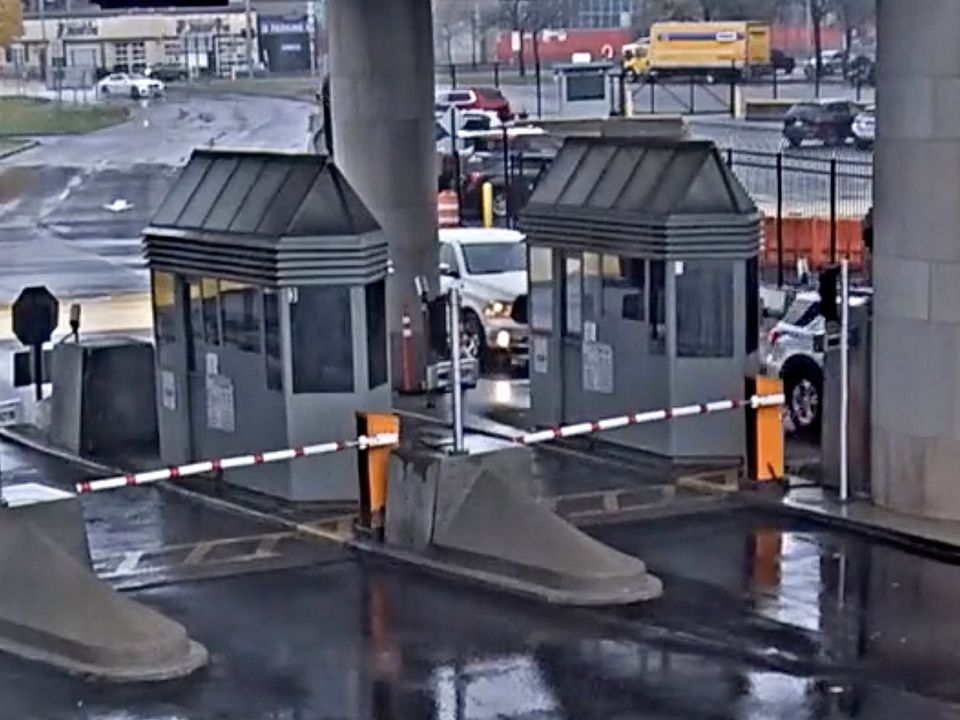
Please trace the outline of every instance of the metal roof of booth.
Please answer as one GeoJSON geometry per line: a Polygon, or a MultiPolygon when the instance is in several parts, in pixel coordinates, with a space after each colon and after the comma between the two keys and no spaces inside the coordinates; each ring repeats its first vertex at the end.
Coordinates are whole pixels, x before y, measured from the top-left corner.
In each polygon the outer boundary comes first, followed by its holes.
{"type": "Polygon", "coordinates": [[[145,255],[151,268],[236,278],[264,284],[278,284],[338,278],[344,282],[366,282],[386,272],[387,246],[375,219],[335,165],[324,155],[256,151],[196,150],[144,232],[145,255]]]}
{"type": "Polygon", "coordinates": [[[534,240],[582,246],[632,246],[646,254],[676,256],[707,255],[751,256],[759,252],[760,217],[755,204],[723,161],[713,142],[641,138],[568,138],[521,215],[521,228],[534,240]]]}

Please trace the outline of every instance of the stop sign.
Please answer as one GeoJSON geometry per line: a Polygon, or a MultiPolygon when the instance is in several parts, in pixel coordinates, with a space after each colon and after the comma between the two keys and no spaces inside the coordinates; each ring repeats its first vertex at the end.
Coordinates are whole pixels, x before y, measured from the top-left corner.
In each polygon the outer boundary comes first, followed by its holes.
{"type": "Polygon", "coordinates": [[[59,302],[45,286],[32,286],[24,289],[13,304],[12,324],[14,333],[21,343],[32,346],[41,345],[49,340],[58,324],[59,308],[59,302]]]}

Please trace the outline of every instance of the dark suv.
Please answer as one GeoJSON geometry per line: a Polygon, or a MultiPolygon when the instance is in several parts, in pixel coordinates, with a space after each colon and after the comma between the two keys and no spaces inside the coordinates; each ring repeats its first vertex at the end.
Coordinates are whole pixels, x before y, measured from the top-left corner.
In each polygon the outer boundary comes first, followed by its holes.
{"type": "Polygon", "coordinates": [[[499,131],[471,134],[474,151],[464,162],[464,171],[461,214],[469,218],[481,216],[482,186],[486,181],[493,185],[493,214],[499,221],[507,217],[508,210],[515,214],[525,205],[540,179],[556,156],[561,143],[557,138],[546,134],[524,134],[522,130],[515,130],[508,135],[509,148],[508,157],[510,181],[506,179],[502,135],[499,131]]]}
{"type": "Polygon", "coordinates": [[[820,140],[826,145],[842,145],[852,136],[852,125],[855,118],[862,110],[856,103],[846,100],[820,100],[800,102],[789,109],[784,118],[783,135],[793,148],[799,147],[806,140],[820,140]]]}

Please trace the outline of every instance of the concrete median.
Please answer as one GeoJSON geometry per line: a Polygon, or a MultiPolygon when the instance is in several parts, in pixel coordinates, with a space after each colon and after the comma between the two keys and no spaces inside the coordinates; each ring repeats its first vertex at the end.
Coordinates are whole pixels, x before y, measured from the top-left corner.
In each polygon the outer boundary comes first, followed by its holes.
{"type": "Polygon", "coordinates": [[[581,532],[524,492],[523,487],[530,473],[530,449],[518,448],[480,455],[450,456],[418,448],[405,447],[395,451],[391,464],[386,525],[386,553],[436,571],[559,604],[576,605],[617,605],[649,600],[662,594],[661,582],[650,574],[641,560],[618,552],[581,532]]]}
{"type": "Polygon", "coordinates": [[[54,540],[39,528],[36,518],[27,518],[17,509],[0,509],[0,650],[28,659],[49,664],[68,672],[113,681],[156,681],[184,676],[207,664],[208,654],[204,647],[191,640],[182,626],[151,609],[119,594],[94,576],[81,557],[59,538],[54,540]]]}

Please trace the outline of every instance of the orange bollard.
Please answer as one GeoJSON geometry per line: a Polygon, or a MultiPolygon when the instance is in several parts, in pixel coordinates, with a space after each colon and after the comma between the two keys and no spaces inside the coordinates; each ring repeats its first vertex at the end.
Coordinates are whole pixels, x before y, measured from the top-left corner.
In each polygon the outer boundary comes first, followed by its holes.
{"type": "MultiPolygon", "coordinates": [[[[358,458],[360,506],[358,529],[369,532],[382,539],[383,535],[387,500],[389,459],[392,446],[382,446],[361,451],[358,458]]],[[[384,433],[400,433],[399,416],[388,413],[357,412],[357,425],[359,434],[369,436],[384,433]]]]}
{"type": "MultiPolygon", "coordinates": [[[[781,480],[784,476],[784,436],[782,420],[782,406],[770,406],[757,408],[748,414],[748,470],[750,479],[760,482],[781,480]]],[[[762,396],[783,393],[783,384],[780,378],[761,377],[747,379],[747,397],[754,395],[762,396]]]]}

